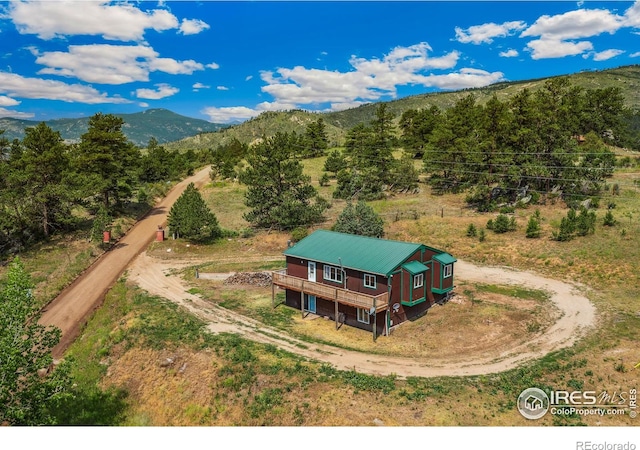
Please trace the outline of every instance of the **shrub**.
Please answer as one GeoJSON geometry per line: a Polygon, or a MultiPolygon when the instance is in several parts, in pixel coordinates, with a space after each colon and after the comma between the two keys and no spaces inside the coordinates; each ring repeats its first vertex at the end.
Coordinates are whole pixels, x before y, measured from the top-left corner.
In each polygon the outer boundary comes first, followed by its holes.
{"type": "Polygon", "coordinates": [[[493,230],[494,228],[494,223],[493,219],[489,219],[487,222],[486,227],[489,230],[493,230]]]}
{"type": "Polygon", "coordinates": [[[291,234],[292,240],[296,241],[297,242],[305,238],[308,234],[308,230],[302,227],[298,227],[293,230],[292,230],[291,234]]]}
{"type": "Polygon", "coordinates": [[[515,219],[513,216],[511,219],[507,216],[503,214],[499,214],[496,219],[493,225],[493,231],[499,234],[511,231],[515,228],[515,219]]]}
{"type": "Polygon", "coordinates": [[[539,238],[541,234],[541,231],[539,221],[534,217],[536,216],[531,216],[527,225],[526,232],[526,237],[529,238],[539,238]]]}
{"type": "Polygon", "coordinates": [[[384,234],[383,220],[373,209],[363,201],[358,201],[356,206],[349,202],[338,218],[333,228],[334,231],[373,237],[380,237],[384,234]]]}
{"type": "Polygon", "coordinates": [[[479,242],[484,242],[486,239],[486,235],[484,229],[480,229],[478,238],[479,240],[479,242]]]}
{"type": "Polygon", "coordinates": [[[328,174],[325,172],[319,180],[320,187],[321,186],[328,186],[330,182],[330,178],[328,174]]]}
{"type": "Polygon", "coordinates": [[[477,235],[477,230],[476,226],[472,223],[467,227],[466,235],[469,237],[476,237],[477,235]]]}
{"type": "Polygon", "coordinates": [[[616,221],[611,211],[612,210],[608,210],[604,217],[603,221],[603,225],[605,226],[609,226],[610,227],[615,225],[616,223],[616,221]]]}

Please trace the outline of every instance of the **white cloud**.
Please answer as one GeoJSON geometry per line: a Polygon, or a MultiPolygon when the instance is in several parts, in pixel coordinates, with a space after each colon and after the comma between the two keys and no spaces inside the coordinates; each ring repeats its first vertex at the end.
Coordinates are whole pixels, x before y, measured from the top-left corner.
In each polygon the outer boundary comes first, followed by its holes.
{"type": "Polygon", "coordinates": [[[593,56],[593,60],[596,61],[605,61],[620,55],[621,54],[625,53],[625,51],[617,49],[610,49],[603,51],[594,53],[593,56]]]}
{"type": "Polygon", "coordinates": [[[71,0],[41,1],[31,1],[27,0],[11,2],[7,13],[21,34],[34,34],[44,40],[71,35],[87,35],[102,36],[106,39],[125,41],[139,41],[143,39],[144,34],[147,29],[152,29],[158,32],[178,28],[178,19],[166,9],[155,9],[147,11],[143,11],[129,3],[119,2],[115,4],[105,0],[80,2],[71,0]]]}
{"type": "Polygon", "coordinates": [[[246,77],[245,80],[246,81],[251,81],[249,80],[253,79],[253,75],[250,75],[246,77]]]}
{"type": "Polygon", "coordinates": [[[423,83],[426,86],[431,86],[449,90],[457,90],[467,88],[476,88],[486,86],[504,80],[504,75],[500,72],[489,72],[482,70],[468,68],[464,68],[459,71],[441,75],[430,75],[426,77],[423,83]]]}
{"type": "Polygon", "coordinates": [[[235,107],[208,107],[202,110],[201,112],[209,117],[209,121],[216,123],[227,123],[237,121],[243,121],[259,115],[261,111],[241,106],[235,107]]]}
{"type": "Polygon", "coordinates": [[[0,107],[0,118],[5,118],[26,119],[30,119],[34,117],[35,115],[34,113],[30,113],[14,111],[6,109],[2,107],[0,107]]]}
{"type": "Polygon", "coordinates": [[[633,58],[639,57],[640,56],[640,52],[635,52],[629,55],[629,56],[633,58]]]}
{"type": "Polygon", "coordinates": [[[578,55],[593,50],[593,45],[589,41],[576,42],[578,43],[557,40],[553,39],[541,39],[539,40],[533,40],[527,44],[527,48],[532,52],[531,57],[535,60],[539,59],[556,58],[578,55]]]}
{"type": "Polygon", "coordinates": [[[179,92],[179,89],[164,83],[160,83],[155,85],[157,89],[148,89],[144,88],[136,90],[136,97],[151,100],[156,100],[172,96],[179,92]]]}
{"type": "Polygon", "coordinates": [[[229,89],[228,87],[224,86],[217,86],[216,89],[222,91],[228,91],[229,89]]]}
{"type": "Polygon", "coordinates": [[[508,58],[515,57],[519,56],[519,52],[517,50],[513,49],[508,49],[510,50],[504,51],[499,53],[499,56],[508,58]]]}
{"type": "Polygon", "coordinates": [[[206,65],[206,67],[214,70],[219,69],[220,66],[217,63],[213,62],[211,63],[206,65]]]}
{"type": "Polygon", "coordinates": [[[596,36],[603,33],[608,33],[613,34],[624,25],[622,17],[612,14],[610,11],[602,9],[579,9],[562,14],[553,16],[544,15],[537,19],[533,25],[521,33],[520,37],[535,37],[539,36],[541,40],[547,40],[562,41],[572,39],[581,39],[596,36]]]}
{"type": "Polygon", "coordinates": [[[117,104],[130,103],[130,101],[119,97],[110,97],[105,93],[101,93],[92,87],[79,84],[68,84],[63,82],[38,78],[31,78],[23,77],[19,75],[0,71],[0,92],[14,97],[34,99],[43,99],[90,104],[113,103],[117,104]]]}
{"type": "Polygon", "coordinates": [[[201,20],[197,19],[183,19],[180,28],[180,33],[187,35],[191,35],[198,34],[203,31],[210,28],[208,24],[201,20]]]}
{"type": "Polygon", "coordinates": [[[624,14],[624,25],[629,27],[633,27],[637,28],[640,27],[640,2],[636,1],[624,14]]]}
{"type": "Polygon", "coordinates": [[[16,106],[22,103],[10,97],[0,95],[0,107],[11,106],[16,106]]]}
{"type": "Polygon", "coordinates": [[[149,104],[145,102],[139,102],[138,105],[143,108],[148,108],[149,106],[149,104]]]}
{"type": "Polygon", "coordinates": [[[205,89],[209,89],[211,86],[203,84],[204,83],[196,82],[198,83],[193,84],[192,88],[195,90],[205,89]]]}
{"type": "Polygon", "coordinates": [[[117,85],[137,81],[148,81],[150,72],[159,71],[171,74],[190,74],[198,70],[204,70],[203,65],[192,60],[178,61],[168,58],[159,58],[159,54],[149,46],[143,45],[128,46],[124,45],[96,44],[92,45],[71,45],[68,52],[45,52],[37,57],[36,62],[47,67],[40,70],[38,74],[50,74],[68,77],[74,77],[87,82],[117,85]]]}
{"type": "Polygon", "coordinates": [[[472,26],[465,30],[459,27],[455,27],[456,39],[458,42],[465,43],[481,44],[482,43],[492,43],[494,38],[503,38],[512,35],[516,32],[526,28],[526,23],[521,21],[513,21],[500,24],[492,23],[488,23],[480,25],[472,26]]]}
{"type": "Polygon", "coordinates": [[[317,107],[322,104],[329,104],[329,110],[345,109],[345,105],[352,105],[377,100],[385,96],[393,98],[397,95],[397,87],[405,85],[419,85],[449,89],[484,86],[502,80],[504,75],[500,72],[488,72],[465,69],[445,75],[433,75],[430,71],[452,69],[457,64],[460,54],[454,51],[439,57],[430,57],[431,46],[424,42],[407,47],[396,47],[382,58],[365,59],[353,56],[349,61],[354,70],[347,72],[332,71],[319,69],[310,69],[300,66],[289,68],[280,68],[275,71],[262,71],[261,78],[267,84],[261,90],[271,95],[275,101],[262,104],[261,108],[289,109],[306,105],[317,107]]]}
{"type": "Polygon", "coordinates": [[[180,61],[169,58],[153,58],[148,61],[149,69],[152,71],[159,71],[171,74],[191,74],[196,71],[204,70],[204,66],[202,64],[192,60],[180,61]]]}

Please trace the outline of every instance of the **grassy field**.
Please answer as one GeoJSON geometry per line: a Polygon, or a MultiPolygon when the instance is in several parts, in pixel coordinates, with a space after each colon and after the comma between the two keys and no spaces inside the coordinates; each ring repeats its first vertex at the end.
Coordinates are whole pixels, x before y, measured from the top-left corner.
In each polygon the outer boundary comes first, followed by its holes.
{"type": "MultiPolygon", "coordinates": [[[[370,204],[384,217],[386,237],[422,243],[447,250],[459,258],[490,265],[507,265],[582,284],[597,308],[599,326],[571,348],[554,353],[509,372],[489,376],[401,380],[339,371],[233,335],[210,335],[203,324],[164,300],[149,296],[123,279],[112,291],[69,353],[76,360],[77,402],[66,407],[89,411],[79,419],[67,417],[68,422],[139,425],[432,425],[631,425],[637,422],[627,416],[547,416],[533,423],[522,418],[514,407],[519,392],[528,387],[619,392],[638,386],[640,327],[640,187],[633,183],[640,178],[639,172],[628,169],[618,171],[608,183],[620,186],[620,195],[607,194],[601,202],[595,234],[561,243],[549,239],[567,210],[560,204],[535,205],[515,211],[518,230],[499,235],[487,230],[484,242],[465,236],[470,222],[480,229],[497,214],[480,214],[466,208],[463,195],[432,196],[428,185],[421,184],[421,193],[396,195],[370,204]],[[528,218],[538,209],[542,219],[542,238],[526,239],[524,231],[528,218]],[[609,202],[614,202],[615,227],[603,227],[602,220],[609,202]]],[[[192,268],[183,274],[198,292],[216,302],[305,338],[382,354],[400,351],[423,356],[439,352],[458,352],[462,360],[473,358],[476,353],[541,332],[555,316],[542,291],[515,290],[495,282],[484,285],[458,283],[456,301],[433,309],[423,318],[400,327],[390,338],[372,342],[370,333],[344,327],[336,340],[333,322],[322,320],[300,322],[298,313],[283,306],[271,310],[269,291],[258,288],[243,289],[194,280],[192,268]],[[448,348],[423,339],[418,346],[411,339],[435,331],[448,348]],[[500,333],[481,338],[498,329],[500,333]]],[[[223,228],[236,231],[239,235],[205,247],[178,241],[155,242],[150,250],[156,256],[201,259],[211,256],[211,262],[200,266],[203,271],[270,270],[282,264],[277,260],[290,236],[285,233],[251,232],[243,219],[243,187],[231,182],[213,182],[202,191],[223,228]],[[276,261],[261,261],[270,256],[276,261]]],[[[91,248],[76,241],[62,241],[22,256],[38,282],[38,292],[51,296],[67,277],[91,261],[91,248]],[[50,263],[55,258],[68,263],[63,268],[50,263]]],[[[317,187],[323,158],[303,161],[317,187]]],[[[345,203],[334,201],[323,227],[330,227],[345,203]]],[[[320,193],[329,199],[334,186],[320,187],[320,193]]]]}

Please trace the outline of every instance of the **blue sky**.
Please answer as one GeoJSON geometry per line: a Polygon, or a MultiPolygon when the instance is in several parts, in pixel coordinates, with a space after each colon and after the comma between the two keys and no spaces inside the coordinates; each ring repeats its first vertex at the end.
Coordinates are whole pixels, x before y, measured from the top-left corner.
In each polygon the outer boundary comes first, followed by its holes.
{"type": "Polygon", "coordinates": [[[264,111],[300,108],[312,111],[335,111],[377,101],[386,101],[416,94],[485,86],[500,81],[516,81],[640,63],[640,2],[487,1],[377,2],[156,1],[132,2],[40,0],[0,2],[0,116],[39,120],[87,116],[97,113],[130,113],[152,108],[165,108],[184,115],[222,123],[245,120],[264,111]]]}

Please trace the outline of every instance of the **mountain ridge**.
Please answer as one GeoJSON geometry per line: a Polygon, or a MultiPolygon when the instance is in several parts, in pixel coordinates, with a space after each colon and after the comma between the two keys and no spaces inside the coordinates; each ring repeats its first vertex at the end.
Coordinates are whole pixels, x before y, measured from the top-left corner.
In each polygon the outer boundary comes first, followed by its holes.
{"type": "MultiPolygon", "coordinates": [[[[215,132],[229,125],[212,123],[205,120],[184,116],[163,108],[154,108],[135,113],[118,113],[114,115],[123,119],[124,123],[122,130],[129,140],[137,146],[145,147],[149,141],[153,136],[161,144],[176,141],[202,133],[215,132]]],[[[78,142],[88,128],[89,117],[81,118],[67,118],[55,119],[44,122],[55,131],[59,131],[63,139],[68,142],[78,142]]],[[[34,127],[44,121],[17,119],[5,117],[0,119],[0,130],[5,130],[4,137],[10,140],[24,138],[25,128],[34,127]]]]}

